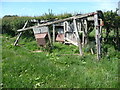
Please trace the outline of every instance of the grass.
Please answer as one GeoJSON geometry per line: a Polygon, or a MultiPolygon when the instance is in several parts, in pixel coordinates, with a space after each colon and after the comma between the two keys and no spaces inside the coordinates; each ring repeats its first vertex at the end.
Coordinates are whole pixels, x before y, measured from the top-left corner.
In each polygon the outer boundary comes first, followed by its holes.
{"type": "Polygon", "coordinates": [[[54,47],[50,53],[46,51],[42,48],[37,46],[36,41],[32,39],[24,39],[20,40],[20,46],[13,47],[13,43],[16,37],[12,37],[4,35],[3,34],[2,52],[2,68],[3,84],[3,88],[117,88],[119,87],[118,82],[118,61],[120,58],[120,53],[115,50],[112,46],[108,48],[108,51],[106,55],[99,61],[96,60],[96,55],[91,55],[91,53],[90,52],[86,52],[85,51],[84,56],[68,55],[64,56],[60,54],[76,54],[79,52],[78,50],[75,46],[71,45],[66,45],[58,43],[54,43],[54,47]],[[35,53],[31,52],[36,50],[43,50],[43,52],[35,53]]]}

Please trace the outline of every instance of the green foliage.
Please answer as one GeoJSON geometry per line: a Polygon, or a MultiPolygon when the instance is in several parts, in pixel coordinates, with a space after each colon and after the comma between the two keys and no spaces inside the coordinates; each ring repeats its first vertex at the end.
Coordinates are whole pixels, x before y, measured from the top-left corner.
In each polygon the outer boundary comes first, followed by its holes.
{"type": "Polygon", "coordinates": [[[105,20],[104,24],[105,23],[104,27],[109,30],[107,31],[109,32],[117,28],[120,28],[120,16],[118,16],[117,12],[109,11],[105,12],[104,13],[104,22],[105,20]]]}
{"type": "Polygon", "coordinates": [[[56,16],[58,19],[62,19],[67,18],[72,16],[72,14],[68,13],[63,13],[65,14],[61,14],[56,16]]]}
{"type": "Polygon", "coordinates": [[[105,18],[104,22],[105,20],[105,25],[104,26],[106,30],[106,32],[105,37],[106,35],[105,39],[107,40],[105,40],[108,44],[109,40],[110,42],[115,41],[113,43],[116,48],[116,49],[120,51],[120,46],[119,48],[120,44],[120,36],[119,38],[120,32],[119,34],[120,28],[120,16],[117,15],[117,9],[115,12],[111,11],[104,12],[104,20],[105,18]],[[112,34],[112,38],[110,37],[112,34]]]}
{"type": "MultiPolygon", "coordinates": [[[[45,20],[52,21],[56,19],[61,19],[66,18],[71,16],[71,14],[67,14],[67,13],[59,15],[55,15],[51,12],[53,11],[51,10],[49,10],[49,12],[42,15],[44,16],[32,17],[24,16],[20,17],[15,15],[12,16],[8,15],[3,17],[2,20],[2,33],[9,34],[7,35],[15,36],[17,32],[17,30],[22,28],[27,20],[35,19],[40,20],[45,20]]],[[[29,31],[29,32],[26,33],[32,34],[33,33],[29,31]]],[[[26,26],[31,26],[31,24],[30,24],[26,26]]]]}
{"type": "Polygon", "coordinates": [[[115,23],[116,22],[115,17],[118,16],[116,12],[110,11],[106,11],[108,12],[104,12],[105,25],[105,27],[114,28],[115,26],[114,22],[115,23]]]}
{"type": "Polygon", "coordinates": [[[115,22],[114,20],[115,27],[116,25],[119,29],[120,27],[120,16],[115,16],[115,22]]]}
{"type": "Polygon", "coordinates": [[[28,20],[32,19],[32,17],[20,17],[16,16],[14,17],[3,17],[2,22],[2,32],[4,33],[8,33],[6,34],[14,36],[17,30],[22,28],[23,27],[25,22],[28,20]]]}
{"type": "Polygon", "coordinates": [[[72,45],[66,45],[58,43],[55,43],[51,53],[47,52],[48,51],[38,52],[32,52],[38,50],[42,50],[42,47],[38,47],[34,39],[26,39],[20,40],[20,45],[15,47],[14,48],[13,43],[15,39],[15,37],[14,37],[3,35],[3,40],[2,47],[3,45],[2,55],[2,59],[3,87],[6,88],[118,88],[118,62],[120,58],[119,54],[120,54],[119,52],[115,51],[114,47],[113,47],[107,45],[108,50],[107,55],[98,62],[96,59],[96,55],[92,55],[89,53],[84,53],[84,56],[70,55],[61,55],[64,54],[78,54],[78,48],[72,45]]]}

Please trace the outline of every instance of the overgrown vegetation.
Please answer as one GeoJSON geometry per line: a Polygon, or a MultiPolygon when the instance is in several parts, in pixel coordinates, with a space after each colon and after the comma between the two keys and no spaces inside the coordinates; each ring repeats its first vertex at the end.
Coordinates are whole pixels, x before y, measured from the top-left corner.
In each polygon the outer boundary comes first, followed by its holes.
{"type": "Polygon", "coordinates": [[[3,63],[2,61],[3,81],[3,87],[6,88],[54,88],[56,87],[67,88],[115,88],[119,87],[118,84],[118,61],[120,57],[119,55],[120,53],[116,51],[115,51],[114,47],[108,47],[108,51],[107,55],[103,57],[101,61],[99,63],[96,59],[96,56],[86,52],[83,57],[76,55],[65,55],[65,56],[62,54],[76,54],[78,53],[77,48],[72,45],[69,45],[69,47],[66,45],[58,43],[55,43],[55,46],[52,52],[52,53],[47,52],[42,49],[43,48],[37,46],[35,40],[28,39],[24,39],[20,42],[20,46],[15,47],[12,45],[16,37],[12,37],[3,35],[3,50],[2,55],[3,63]],[[44,52],[35,53],[36,50],[41,50],[44,52]]]}
{"type": "MultiPolygon", "coordinates": [[[[2,37],[2,73],[3,81],[2,86],[5,88],[61,88],[94,88],[119,88],[118,81],[119,77],[118,72],[118,66],[120,58],[120,53],[118,50],[118,44],[116,47],[116,42],[119,38],[116,34],[120,35],[115,30],[114,34],[114,29],[118,31],[120,27],[119,26],[120,24],[119,19],[120,17],[116,15],[116,12],[113,12],[109,11],[104,13],[105,17],[105,26],[103,32],[103,38],[105,38],[105,40],[103,44],[103,56],[101,60],[99,61],[96,60],[96,55],[92,55],[90,51],[89,52],[89,48],[94,48],[94,47],[93,43],[92,43],[82,50],[86,51],[82,57],[78,55],[66,55],[69,54],[77,54],[79,53],[78,48],[72,45],[66,45],[59,43],[55,43],[53,48],[49,50],[49,47],[44,48],[37,46],[37,44],[35,40],[33,35],[31,34],[25,38],[26,35],[24,33],[20,41],[20,45],[15,47],[14,48],[13,43],[15,40],[16,30],[22,28],[26,20],[35,19],[41,19],[48,20],[57,19],[61,19],[72,16],[69,14],[54,15],[51,10],[49,13],[39,17],[28,17],[10,16],[6,16],[2,19],[2,23],[3,35],[0,36],[1,39],[2,37]],[[110,27],[110,29],[109,30],[106,28],[110,27]],[[39,51],[38,50],[42,52],[36,52],[34,51],[39,51]],[[115,17],[116,19],[113,18],[115,17]]],[[[90,35],[90,38],[93,38],[95,36],[90,35]]],[[[26,34],[30,33],[32,32],[29,32],[26,34]]]]}
{"type": "Polygon", "coordinates": [[[104,26],[106,30],[106,38],[105,38],[107,43],[109,43],[109,40],[111,42],[112,41],[114,45],[117,49],[118,50],[120,51],[120,16],[117,15],[117,9],[115,12],[111,11],[108,11],[104,13],[104,17],[105,21],[104,19],[105,25],[104,26]],[[112,32],[113,36],[112,34],[112,38],[111,38],[110,34],[111,35],[110,33],[112,32]]]}
{"type": "MultiPolygon", "coordinates": [[[[51,10],[49,12],[44,14],[43,16],[35,17],[30,17],[26,16],[20,17],[16,15],[11,16],[9,15],[4,16],[2,19],[2,32],[3,34],[7,34],[13,36],[15,36],[17,34],[17,30],[22,28],[27,20],[35,19],[38,20],[46,20],[51,21],[57,19],[61,19],[66,18],[72,16],[71,14],[67,13],[62,14],[58,15],[54,15],[51,10]]],[[[32,24],[28,25],[26,26],[32,26],[30,25],[32,24]]],[[[29,33],[31,32],[26,32],[29,33]]]]}

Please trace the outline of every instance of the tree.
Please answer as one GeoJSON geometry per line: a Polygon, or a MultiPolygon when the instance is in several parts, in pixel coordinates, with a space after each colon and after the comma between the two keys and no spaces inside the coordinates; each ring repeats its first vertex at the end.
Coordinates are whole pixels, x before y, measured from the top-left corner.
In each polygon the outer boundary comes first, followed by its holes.
{"type": "Polygon", "coordinates": [[[106,30],[106,41],[108,41],[109,37],[109,33],[112,31],[114,31],[115,40],[114,41],[116,42],[114,42],[116,46],[118,49],[119,51],[120,49],[120,40],[118,39],[120,39],[119,35],[120,25],[120,16],[118,16],[117,12],[117,8],[115,12],[111,11],[113,10],[105,12],[104,13],[104,18],[105,26],[104,26],[106,30]]]}

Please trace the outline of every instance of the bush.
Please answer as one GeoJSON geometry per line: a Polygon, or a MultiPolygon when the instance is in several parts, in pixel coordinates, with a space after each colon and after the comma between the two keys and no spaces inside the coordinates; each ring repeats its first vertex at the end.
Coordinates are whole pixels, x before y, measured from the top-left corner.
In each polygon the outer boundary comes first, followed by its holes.
{"type": "MultiPolygon", "coordinates": [[[[21,17],[14,15],[13,16],[7,15],[2,18],[2,32],[3,34],[7,34],[13,36],[15,36],[17,32],[17,30],[22,28],[27,20],[35,19],[40,20],[46,20],[50,21],[56,19],[54,18],[61,19],[66,18],[71,16],[71,14],[67,14],[67,13],[59,15],[56,15],[56,16],[51,12],[47,13],[46,12],[43,16],[33,17],[23,16],[21,17]]],[[[27,25],[28,27],[34,25],[34,24],[29,23],[29,25],[27,25]]],[[[29,32],[29,34],[31,33],[34,34],[32,32],[29,32]]]]}
{"type": "Polygon", "coordinates": [[[6,34],[14,36],[15,35],[17,30],[22,28],[24,25],[24,24],[26,21],[31,19],[33,17],[22,17],[15,16],[11,17],[3,17],[2,20],[2,33],[6,33],[6,34]]]}

